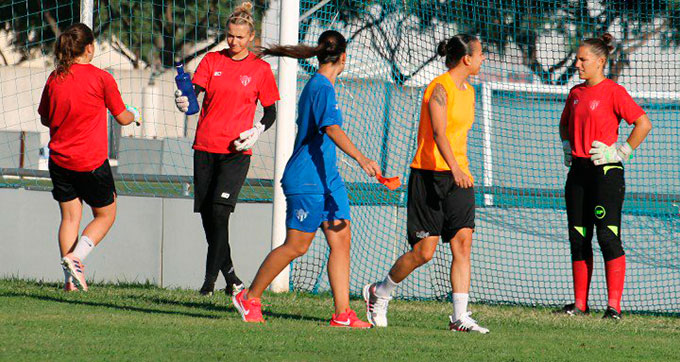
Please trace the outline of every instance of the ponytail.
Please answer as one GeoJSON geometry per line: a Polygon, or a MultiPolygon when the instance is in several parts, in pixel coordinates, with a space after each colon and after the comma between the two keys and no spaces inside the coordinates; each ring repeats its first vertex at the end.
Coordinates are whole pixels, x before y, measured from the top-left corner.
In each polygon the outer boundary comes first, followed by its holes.
{"type": "Polygon", "coordinates": [[[56,64],[55,71],[57,76],[61,78],[65,76],[69,73],[71,65],[74,63],[75,59],[84,54],[86,46],[94,43],[94,35],[91,29],[86,25],[82,23],[77,23],[70,26],[56,38],[54,49],[54,54],[56,59],[55,64],[56,64]]]}
{"type": "Polygon", "coordinates": [[[336,63],[340,58],[342,54],[346,53],[347,42],[344,36],[336,31],[330,30],[322,33],[318,40],[318,45],[315,47],[304,45],[295,45],[291,46],[275,45],[268,48],[260,47],[259,52],[261,56],[283,56],[298,59],[305,59],[313,57],[317,57],[319,64],[336,63]]]}

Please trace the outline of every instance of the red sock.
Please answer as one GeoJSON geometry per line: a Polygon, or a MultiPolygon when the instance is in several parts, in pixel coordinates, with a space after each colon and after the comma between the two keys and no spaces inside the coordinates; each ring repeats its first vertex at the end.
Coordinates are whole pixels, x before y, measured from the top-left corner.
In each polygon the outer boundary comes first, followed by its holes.
{"type": "Polygon", "coordinates": [[[608,305],[616,309],[620,314],[621,310],[620,303],[624,286],[625,272],[625,255],[618,258],[605,262],[605,266],[608,294],[608,305]]]}
{"type": "Polygon", "coordinates": [[[588,294],[593,270],[593,260],[591,256],[589,259],[580,261],[572,261],[572,267],[574,287],[575,305],[580,311],[585,311],[587,307],[588,294]]]}

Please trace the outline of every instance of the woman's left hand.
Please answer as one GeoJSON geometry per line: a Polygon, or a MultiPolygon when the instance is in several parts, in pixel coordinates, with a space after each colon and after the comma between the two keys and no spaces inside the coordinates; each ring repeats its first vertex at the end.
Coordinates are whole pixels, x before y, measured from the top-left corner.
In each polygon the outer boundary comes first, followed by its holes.
{"type": "Polygon", "coordinates": [[[245,151],[251,149],[259,138],[259,136],[263,133],[265,128],[262,124],[258,122],[254,127],[241,133],[239,139],[234,141],[235,149],[238,151],[245,151]]]}

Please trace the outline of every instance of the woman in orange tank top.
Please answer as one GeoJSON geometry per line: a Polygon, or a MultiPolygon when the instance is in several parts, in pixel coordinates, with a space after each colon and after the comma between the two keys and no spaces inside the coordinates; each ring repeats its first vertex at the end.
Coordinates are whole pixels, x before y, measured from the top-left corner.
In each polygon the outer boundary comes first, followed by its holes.
{"type": "Polygon", "coordinates": [[[475,36],[461,34],[439,43],[438,54],[445,57],[448,71],[434,79],[427,88],[423,98],[418,136],[418,149],[411,165],[411,173],[408,185],[407,228],[408,240],[412,250],[402,255],[395,263],[389,273],[382,282],[365,285],[363,292],[367,305],[367,317],[372,324],[379,327],[387,326],[387,307],[392,293],[399,283],[418,267],[430,261],[434,255],[440,236],[444,243],[450,243],[453,256],[451,271],[451,280],[453,292],[453,313],[450,317],[449,328],[454,331],[487,333],[488,329],[480,326],[470,316],[467,306],[470,283],[470,256],[475,213],[473,181],[467,157],[467,134],[474,121],[475,92],[467,81],[468,76],[478,74],[484,58],[481,43],[475,36]]]}

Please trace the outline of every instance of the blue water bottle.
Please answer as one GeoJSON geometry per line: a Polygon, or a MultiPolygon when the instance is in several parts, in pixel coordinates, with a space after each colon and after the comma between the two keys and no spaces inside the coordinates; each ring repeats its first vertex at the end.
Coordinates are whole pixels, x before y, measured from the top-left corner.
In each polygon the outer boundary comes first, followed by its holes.
{"type": "Polygon", "coordinates": [[[184,66],[182,62],[176,62],[175,65],[178,73],[175,79],[177,87],[182,93],[182,95],[187,96],[189,101],[189,105],[188,110],[185,114],[190,115],[196,114],[199,110],[199,107],[196,95],[192,84],[190,75],[184,72],[183,66],[184,66]]]}

